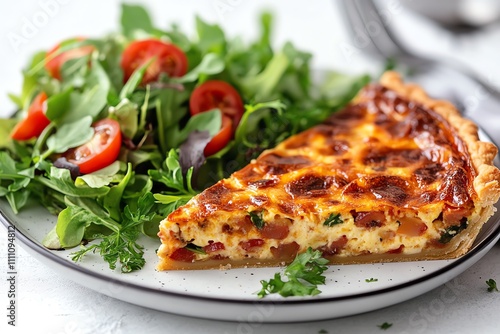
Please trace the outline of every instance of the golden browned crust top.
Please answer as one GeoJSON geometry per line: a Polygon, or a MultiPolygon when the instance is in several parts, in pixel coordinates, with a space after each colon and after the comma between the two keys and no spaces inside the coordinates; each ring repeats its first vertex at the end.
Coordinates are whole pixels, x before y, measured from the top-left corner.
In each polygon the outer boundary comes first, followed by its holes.
{"type": "Polygon", "coordinates": [[[439,100],[433,99],[427,95],[423,88],[415,84],[404,84],[400,75],[396,72],[391,71],[384,73],[379,82],[384,86],[396,92],[400,95],[410,100],[415,101],[433,110],[441,115],[455,128],[462,140],[466,143],[472,162],[477,174],[474,180],[474,189],[478,195],[478,199],[475,203],[476,206],[484,207],[492,205],[499,201],[500,194],[500,170],[494,166],[494,160],[498,152],[497,148],[493,143],[480,141],[478,135],[478,129],[475,123],[470,120],[463,118],[453,104],[445,100],[439,100]]]}

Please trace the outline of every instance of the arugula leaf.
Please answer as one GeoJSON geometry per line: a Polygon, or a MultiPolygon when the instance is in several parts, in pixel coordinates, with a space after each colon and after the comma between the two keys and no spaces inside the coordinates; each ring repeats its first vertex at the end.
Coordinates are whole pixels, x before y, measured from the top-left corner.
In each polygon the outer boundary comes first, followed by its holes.
{"type": "Polygon", "coordinates": [[[57,225],[55,225],[51,231],[44,237],[42,241],[42,245],[47,248],[53,250],[58,250],[62,249],[62,247],[60,243],[59,238],[56,231],[57,225]]]}
{"type": "Polygon", "coordinates": [[[188,202],[198,192],[193,189],[192,180],[193,168],[188,169],[184,177],[177,152],[173,149],[169,153],[167,158],[164,162],[161,169],[157,170],[149,170],[148,173],[153,181],[164,184],[167,188],[160,193],[153,194],[158,203],[165,205],[162,210],[163,215],[167,215],[173,211],[178,207],[188,202]]]}
{"type": "Polygon", "coordinates": [[[109,214],[105,208],[93,198],[65,196],[64,200],[67,206],[73,206],[81,208],[87,211],[87,214],[92,215],[92,222],[97,225],[100,225],[112,231],[117,232],[120,228],[120,223],[115,220],[111,218],[109,214]]]}
{"type": "Polygon", "coordinates": [[[76,246],[81,243],[84,235],[85,228],[91,224],[93,219],[93,215],[89,214],[86,210],[75,206],[69,206],[60,213],[59,213],[56,227],[56,231],[60,244],[62,248],[68,248],[76,246]]]}
{"type": "Polygon", "coordinates": [[[14,160],[7,152],[0,152],[0,196],[5,196],[14,213],[18,213],[21,208],[25,205],[28,199],[30,192],[27,188],[34,176],[34,167],[29,167],[29,165],[21,162],[19,163],[14,160]]]}
{"type": "Polygon", "coordinates": [[[283,53],[277,53],[273,57],[262,72],[255,76],[242,79],[241,84],[245,92],[250,96],[255,96],[255,99],[259,101],[263,101],[276,98],[275,89],[289,65],[289,58],[283,53]]]}
{"type": "Polygon", "coordinates": [[[5,194],[5,196],[12,210],[15,214],[17,214],[21,208],[25,206],[29,197],[30,193],[30,191],[26,189],[20,189],[14,192],[9,192],[5,194]]]}
{"type": "Polygon", "coordinates": [[[126,98],[130,98],[130,97],[135,90],[140,84],[142,80],[147,69],[155,59],[154,57],[150,59],[150,60],[143,64],[135,70],[125,84],[120,92],[119,96],[120,100],[122,100],[126,98]]]}
{"type": "Polygon", "coordinates": [[[225,63],[221,57],[214,53],[207,53],[203,58],[201,62],[193,69],[182,77],[174,81],[182,83],[194,82],[194,81],[198,80],[200,76],[205,76],[212,75],[220,73],[225,69],[225,63]]]}
{"type": "Polygon", "coordinates": [[[138,130],[138,118],[139,112],[135,103],[133,103],[126,98],[122,100],[117,106],[109,108],[109,114],[117,118],[122,132],[127,138],[134,138],[138,130]]]}
{"type": "Polygon", "coordinates": [[[48,138],[47,143],[48,151],[43,155],[45,157],[53,153],[62,153],[66,151],[70,148],[76,147],[86,143],[91,140],[94,134],[94,130],[91,126],[92,122],[92,116],[86,116],[72,123],[66,123],[60,126],[55,134],[48,138]]]}
{"type": "Polygon", "coordinates": [[[104,186],[99,188],[93,188],[86,186],[76,186],[71,178],[70,171],[66,169],[60,169],[55,167],[51,167],[48,177],[40,176],[35,176],[35,180],[39,183],[47,187],[57,191],[65,195],[79,197],[98,197],[107,194],[109,191],[109,187],[104,186]]]}
{"type": "MultiPolygon", "coordinates": [[[[156,199],[157,203],[166,204],[170,204],[176,202],[184,197],[180,196],[172,195],[158,194],[154,194],[154,198],[156,199]]],[[[191,196],[186,196],[187,199],[189,197],[190,200],[191,196]]]]}
{"type": "Polygon", "coordinates": [[[65,61],[61,66],[60,71],[63,83],[64,83],[63,87],[71,87],[80,88],[85,85],[85,76],[88,74],[89,70],[88,64],[91,56],[87,54],[80,57],[75,58],[65,61]]]}
{"type": "Polygon", "coordinates": [[[278,110],[278,112],[282,112],[286,107],[280,100],[276,100],[268,102],[262,103],[258,103],[254,105],[245,105],[245,112],[236,130],[235,137],[236,143],[242,143],[249,147],[255,147],[259,144],[253,143],[248,139],[250,133],[255,130],[260,131],[258,124],[261,119],[266,116],[270,109],[278,110]]]}
{"type": "Polygon", "coordinates": [[[222,117],[220,109],[214,109],[209,111],[197,114],[191,117],[185,126],[181,130],[177,127],[172,127],[170,135],[170,145],[172,148],[179,147],[182,143],[186,141],[190,134],[196,131],[201,132],[208,131],[210,138],[211,138],[220,131],[222,122],[222,117]]]}
{"type": "Polygon", "coordinates": [[[120,170],[121,165],[120,161],[115,161],[110,165],[106,167],[95,172],[80,176],[76,177],[75,184],[76,186],[80,186],[87,185],[92,188],[98,188],[106,186],[117,179],[117,174],[120,170]]]}
{"type": "Polygon", "coordinates": [[[117,185],[113,186],[105,196],[100,199],[104,208],[106,209],[112,219],[119,221],[120,219],[121,209],[120,205],[124,190],[130,181],[132,177],[133,173],[132,169],[132,165],[129,163],[127,168],[127,172],[123,178],[117,185]]]}
{"type": "Polygon", "coordinates": [[[283,297],[294,296],[313,296],[322,292],[316,286],[321,284],[325,284],[325,278],[322,274],[327,268],[328,260],[321,257],[321,251],[314,251],[309,247],[305,253],[297,255],[294,261],[285,268],[284,274],[288,280],[284,282],[280,273],[276,273],[273,278],[268,281],[261,280],[262,289],[257,293],[260,299],[269,294],[278,293],[283,297]]]}
{"type": "Polygon", "coordinates": [[[120,20],[123,34],[129,38],[133,38],[135,33],[139,30],[147,33],[151,33],[154,29],[153,24],[149,15],[147,11],[142,6],[136,5],[127,4],[123,3],[121,6],[121,16],[120,20]]]}
{"type": "MultiPolygon", "coordinates": [[[[136,173],[132,179],[129,182],[123,193],[122,197],[128,204],[132,204],[137,202],[137,200],[145,194],[151,192],[153,186],[153,182],[148,175],[140,174],[136,173]]],[[[135,209],[135,207],[132,208],[135,209]]]]}
{"type": "Polygon", "coordinates": [[[189,99],[189,93],[183,92],[177,92],[172,89],[165,89],[160,92],[153,104],[155,107],[157,122],[157,133],[159,145],[161,152],[165,154],[170,148],[175,148],[187,138],[187,134],[184,138],[179,139],[178,123],[187,113],[187,108],[182,106],[189,99]]]}
{"type": "Polygon", "coordinates": [[[111,87],[111,83],[107,74],[97,59],[92,59],[91,66],[87,76],[85,76],[85,84],[82,89],[82,92],[76,91],[71,92],[70,97],[70,106],[71,106],[60,122],[64,123],[73,122],[85,116],[91,116],[94,120],[107,104],[107,98],[111,87]]]}
{"type": "Polygon", "coordinates": [[[62,119],[70,108],[71,98],[71,94],[74,88],[70,87],[60,93],[55,94],[51,96],[47,99],[47,106],[46,115],[48,119],[56,123],[62,119]]]}
{"type": "Polygon", "coordinates": [[[226,39],[224,33],[221,28],[217,25],[211,25],[207,23],[197,16],[196,19],[196,28],[198,36],[198,40],[197,47],[204,53],[212,52],[218,54],[222,54],[225,52],[226,44],[226,39]]]}
{"type": "Polygon", "coordinates": [[[12,131],[17,122],[17,120],[13,119],[0,119],[0,149],[7,149],[11,151],[15,150],[14,146],[13,141],[10,136],[10,134],[12,131]]]}
{"type": "Polygon", "coordinates": [[[197,194],[193,189],[191,184],[192,168],[189,169],[184,177],[177,152],[173,149],[171,149],[161,169],[159,170],[149,170],[148,173],[153,180],[164,184],[170,189],[168,195],[189,195],[193,196],[197,194]]]}
{"type": "Polygon", "coordinates": [[[100,40],[93,40],[95,47],[97,47],[99,52],[99,59],[102,67],[109,79],[110,83],[110,88],[108,94],[108,105],[115,105],[120,101],[117,101],[118,97],[118,92],[123,85],[123,71],[120,65],[121,61],[121,56],[123,52],[123,41],[120,35],[112,35],[100,40]]]}

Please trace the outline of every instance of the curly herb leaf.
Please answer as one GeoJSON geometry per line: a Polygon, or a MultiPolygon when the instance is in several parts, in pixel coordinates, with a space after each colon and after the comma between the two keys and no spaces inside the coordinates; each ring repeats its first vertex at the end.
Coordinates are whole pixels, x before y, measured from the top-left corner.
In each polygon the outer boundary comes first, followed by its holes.
{"type": "Polygon", "coordinates": [[[122,223],[116,231],[108,235],[98,235],[96,236],[103,239],[100,242],[84,248],[72,254],[72,261],[80,261],[84,256],[90,252],[98,252],[109,265],[112,270],[116,269],[117,263],[120,263],[120,268],[121,272],[126,273],[141,269],[145,263],[143,248],[137,241],[139,235],[143,224],[153,219],[155,214],[154,209],[155,204],[153,195],[150,193],[146,193],[137,201],[137,209],[133,210],[128,206],[126,206],[122,215],[122,223]]]}
{"type": "Polygon", "coordinates": [[[385,330],[386,330],[391,327],[392,327],[392,325],[394,324],[385,322],[381,325],[378,325],[379,328],[385,330]]]}
{"type": "Polygon", "coordinates": [[[496,281],[490,278],[490,279],[486,281],[486,283],[488,286],[488,287],[487,291],[490,292],[496,291],[497,292],[499,291],[497,287],[497,285],[496,281]]]}
{"type": "Polygon", "coordinates": [[[327,268],[328,260],[322,257],[322,253],[318,250],[314,251],[309,247],[306,252],[296,256],[295,260],[286,267],[284,271],[284,276],[288,279],[284,281],[280,273],[276,273],[273,278],[268,281],[261,280],[262,288],[257,294],[261,299],[269,294],[278,293],[283,297],[294,296],[313,296],[322,292],[316,286],[325,284],[325,276],[322,275],[327,268]]]}

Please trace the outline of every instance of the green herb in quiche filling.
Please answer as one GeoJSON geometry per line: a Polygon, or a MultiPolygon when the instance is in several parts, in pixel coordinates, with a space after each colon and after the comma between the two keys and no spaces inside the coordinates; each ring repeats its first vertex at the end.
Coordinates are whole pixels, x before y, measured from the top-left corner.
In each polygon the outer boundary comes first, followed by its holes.
{"type": "Polygon", "coordinates": [[[331,227],[335,225],[342,224],[343,222],[343,221],[340,214],[338,213],[331,213],[329,217],[324,221],[323,225],[331,227]]]}
{"type": "Polygon", "coordinates": [[[460,225],[457,225],[448,227],[445,231],[441,236],[439,240],[439,242],[445,244],[451,241],[452,238],[462,231],[467,228],[468,224],[468,222],[466,218],[465,217],[461,220],[460,225]]]}
{"type": "Polygon", "coordinates": [[[205,255],[206,253],[203,248],[204,247],[201,247],[191,243],[187,244],[184,248],[194,253],[199,254],[205,255]]]}
{"type": "Polygon", "coordinates": [[[262,217],[262,211],[253,211],[249,213],[251,221],[257,228],[257,229],[261,229],[264,227],[265,223],[262,217]]]}

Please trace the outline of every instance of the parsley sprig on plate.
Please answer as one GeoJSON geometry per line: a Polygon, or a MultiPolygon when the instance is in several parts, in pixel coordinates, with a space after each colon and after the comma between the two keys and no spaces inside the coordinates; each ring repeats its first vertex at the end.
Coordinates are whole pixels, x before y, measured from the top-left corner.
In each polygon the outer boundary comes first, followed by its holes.
{"type": "MultiPolygon", "coordinates": [[[[187,36],[174,25],[167,29],[156,28],[145,9],[139,6],[122,4],[121,31],[100,38],[72,39],[60,43],[56,51],[36,53],[23,73],[24,82],[18,94],[9,94],[19,110],[12,118],[0,120],[0,198],[4,198],[17,214],[32,198],[58,216],[56,225],[42,243],[52,249],[70,248],[85,244],[73,253],[73,260],[84,261],[86,255],[98,252],[111,268],[127,272],[141,269],[144,264],[143,251],[138,239],[142,234],[156,239],[159,221],[202,190],[246,165],[252,158],[290,136],[321,122],[348,102],[370,79],[366,76],[350,76],[332,72],[323,72],[321,79],[313,80],[310,65],[311,55],[288,42],[279,48],[272,48],[272,15],[265,13],[260,18],[260,36],[249,44],[238,38],[228,37],[220,27],[196,17],[196,37],[187,36]],[[224,118],[219,108],[190,115],[190,97],[194,90],[209,80],[223,81],[235,87],[244,104],[244,111],[227,144],[217,153],[205,156],[204,147],[224,126],[224,118]],[[176,77],[163,73],[153,81],[144,82],[153,59],[134,69],[133,73],[125,75],[121,62],[124,51],[133,43],[146,39],[160,41],[173,45],[185,55],[188,64],[185,74],[176,77]],[[122,140],[116,161],[96,171],[83,174],[65,158],[69,152],[95,137],[94,123],[107,119],[118,124],[122,140]],[[42,92],[46,97],[44,113],[50,123],[36,138],[22,141],[12,139],[10,135],[17,124],[25,120],[31,105],[42,92]],[[56,70],[47,65],[69,50],[86,50],[62,63],[56,70]]],[[[311,271],[303,277],[291,268],[290,276],[316,284],[311,271]]],[[[319,271],[321,261],[316,259],[312,267],[319,271]]]]}
{"type": "Polygon", "coordinates": [[[322,253],[317,250],[313,251],[312,248],[308,248],[306,252],[297,255],[293,262],[286,267],[283,274],[287,280],[283,280],[281,273],[276,273],[273,278],[268,281],[261,280],[262,288],[257,294],[261,299],[269,294],[277,293],[284,297],[295,296],[313,296],[321,293],[317,286],[325,284],[325,277],[323,273],[327,268],[328,260],[322,257],[322,253]]]}

